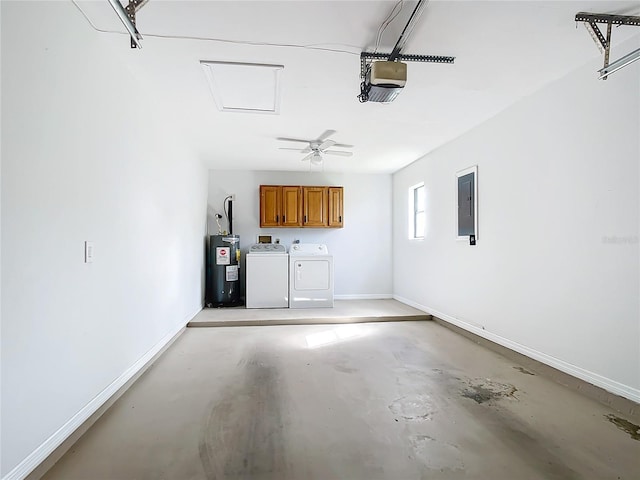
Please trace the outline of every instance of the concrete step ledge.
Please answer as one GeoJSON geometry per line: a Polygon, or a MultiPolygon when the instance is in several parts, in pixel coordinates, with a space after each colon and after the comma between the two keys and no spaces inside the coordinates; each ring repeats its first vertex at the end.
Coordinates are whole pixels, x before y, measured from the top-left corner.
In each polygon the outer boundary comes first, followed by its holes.
{"type": "Polygon", "coordinates": [[[204,321],[190,322],[186,325],[191,328],[210,327],[260,326],[279,325],[306,325],[329,324],[348,324],[357,323],[380,322],[415,321],[427,321],[432,320],[431,315],[425,314],[419,314],[417,315],[400,315],[378,316],[346,317],[304,318],[266,319],[248,319],[210,320],[204,321]]]}

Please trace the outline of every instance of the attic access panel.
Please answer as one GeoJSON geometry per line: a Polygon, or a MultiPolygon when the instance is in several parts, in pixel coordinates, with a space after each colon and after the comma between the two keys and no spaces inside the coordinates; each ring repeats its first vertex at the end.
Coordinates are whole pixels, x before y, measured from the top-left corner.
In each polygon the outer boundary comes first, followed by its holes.
{"type": "Polygon", "coordinates": [[[213,97],[219,111],[228,112],[257,113],[279,114],[281,85],[280,78],[284,65],[261,64],[209,61],[200,61],[213,97]]]}

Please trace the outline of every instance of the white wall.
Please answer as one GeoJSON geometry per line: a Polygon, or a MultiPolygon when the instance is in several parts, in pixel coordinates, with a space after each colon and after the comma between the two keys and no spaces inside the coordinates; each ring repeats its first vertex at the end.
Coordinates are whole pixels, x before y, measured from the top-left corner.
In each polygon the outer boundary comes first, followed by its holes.
{"type": "MultiPolygon", "coordinates": [[[[335,293],[338,298],[371,298],[390,297],[393,291],[392,277],[391,204],[391,174],[370,175],[312,172],[240,171],[211,170],[209,174],[209,188],[208,211],[210,233],[215,234],[218,230],[212,215],[219,213],[223,215],[223,200],[227,195],[236,194],[236,200],[233,205],[233,233],[240,235],[243,258],[247,248],[255,242],[258,234],[272,235],[288,248],[296,238],[303,243],[325,243],[334,257],[335,293]],[[332,185],[344,187],[344,229],[299,228],[280,228],[260,229],[259,224],[259,188],[260,184],[283,185],[332,185]]],[[[223,228],[227,228],[226,223],[222,223],[223,228]]]]}
{"type": "Polygon", "coordinates": [[[19,478],[100,401],[155,348],[183,326],[201,308],[203,287],[203,261],[206,215],[207,171],[193,153],[175,141],[165,112],[156,110],[154,102],[103,42],[119,41],[122,55],[132,55],[124,36],[107,39],[92,31],[70,2],[2,2],[2,457],[1,476],[19,478]],[[94,241],[95,259],[93,264],[83,264],[83,241],[94,241]]]}
{"type": "MultiPolygon", "coordinates": [[[[449,144],[394,174],[394,294],[434,314],[636,401],[640,401],[639,164],[640,61],[618,72],[606,81],[597,81],[595,72],[600,67],[600,59],[572,73],[512,107],[449,144]],[[478,164],[479,212],[479,238],[476,247],[456,240],[456,171],[478,164]],[[423,241],[407,240],[407,188],[423,179],[426,184],[428,233],[423,241]]],[[[631,51],[639,46],[640,36],[617,51],[631,51]]]]}

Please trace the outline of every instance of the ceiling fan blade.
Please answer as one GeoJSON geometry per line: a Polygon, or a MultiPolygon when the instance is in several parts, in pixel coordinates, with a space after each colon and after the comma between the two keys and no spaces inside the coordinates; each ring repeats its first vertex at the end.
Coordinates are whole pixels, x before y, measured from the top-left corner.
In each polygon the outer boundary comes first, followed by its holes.
{"type": "Polygon", "coordinates": [[[334,145],[336,143],[332,140],[325,140],[324,142],[320,144],[317,148],[318,150],[322,151],[334,145]]]}
{"type": "Polygon", "coordinates": [[[346,156],[352,156],[354,152],[338,151],[327,150],[322,153],[333,155],[346,156]]]}
{"type": "Polygon", "coordinates": [[[283,137],[277,137],[276,140],[285,141],[289,141],[307,143],[311,143],[311,141],[309,140],[300,139],[283,137]]]}
{"type": "Polygon", "coordinates": [[[336,133],[336,131],[334,130],[326,130],[316,141],[321,143],[325,141],[327,138],[336,133]]]}
{"type": "Polygon", "coordinates": [[[349,148],[353,148],[354,146],[355,145],[344,144],[334,143],[333,147],[334,146],[336,147],[349,148]]]}
{"type": "Polygon", "coordinates": [[[308,153],[312,151],[310,147],[305,147],[304,149],[296,148],[283,147],[279,147],[279,149],[285,150],[289,150],[296,151],[302,153],[308,153]]]}
{"type": "Polygon", "coordinates": [[[312,152],[310,153],[301,159],[301,161],[311,160],[315,154],[317,152],[312,152]]]}

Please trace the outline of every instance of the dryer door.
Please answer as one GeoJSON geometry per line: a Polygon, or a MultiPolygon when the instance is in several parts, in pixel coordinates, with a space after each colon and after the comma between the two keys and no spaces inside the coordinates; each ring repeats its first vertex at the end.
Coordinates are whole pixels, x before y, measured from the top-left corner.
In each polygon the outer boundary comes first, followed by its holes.
{"type": "Polygon", "coordinates": [[[331,262],[327,259],[302,259],[294,261],[293,288],[298,291],[311,290],[329,290],[331,286],[331,262]]]}

